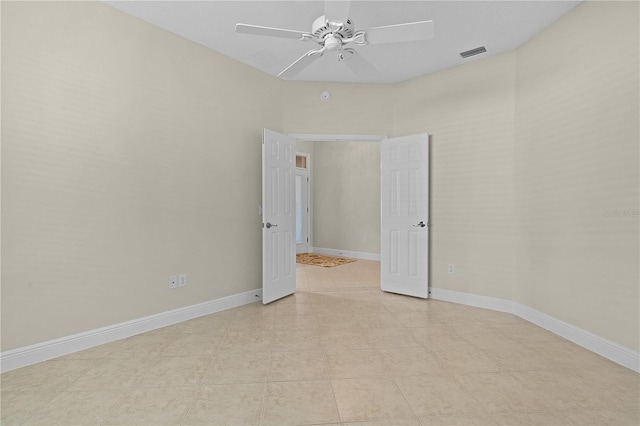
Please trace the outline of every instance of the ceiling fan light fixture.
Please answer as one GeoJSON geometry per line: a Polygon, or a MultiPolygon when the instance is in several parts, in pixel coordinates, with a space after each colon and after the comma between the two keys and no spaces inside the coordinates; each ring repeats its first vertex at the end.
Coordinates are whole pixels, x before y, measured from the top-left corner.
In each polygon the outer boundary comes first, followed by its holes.
{"type": "Polygon", "coordinates": [[[337,36],[333,35],[329,35],[325,38],[324,45],[325,49],[331,52],[339,51],[342,47],[342,40],[337,36]]]}
{"type": "Polygon", "coordinates": [[[480,54],[487,52],[486,48],[484,46],[480,46],[480,47],[465,51],[460,53],[460,55],[463,59],[480,54]]]}

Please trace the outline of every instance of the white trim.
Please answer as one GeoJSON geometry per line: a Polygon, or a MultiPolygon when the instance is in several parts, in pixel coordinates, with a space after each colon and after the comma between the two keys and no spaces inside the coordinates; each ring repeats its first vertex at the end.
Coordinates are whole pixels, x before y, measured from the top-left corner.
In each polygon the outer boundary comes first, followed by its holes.
{"type": "Polygon", "coordinates": [[[288,134],[292,137],[298,141],[334,141],[357,142],[379,142],[387,139],[387,135],[358,135],[336,134],[288,134]]]}
{"type": "Polygon", "coordinates": [[[430,294],[431,298],[444,301],[483,308],[501,312],[513,313],[513,302],[507,300],[461,292],[431,287],[430,294]]]}
{"type": "Polygon", "coordinates": [[[511,313],[549,331],[636,372],[640,372],[640,354],[616,343],[526,306],[519,303],[497,298],[483,296],[443,289],[431,288],[431,298],[434,299],[511,313]]]}
{"type": "Polygon", "coordinates": [[[351,251],[345,250],[323,248],[311,247],[309,252],[321,254],[336,256],[340,256],[359,259],[366,260],[371,260],[380,261],[380,254],[372,253],[351,251]]]}
{"type": "Polygon", "coordinates": [[[608,359],[635,371],[640,373],[640,354],[609,340],[535,310],[526,306],[516,303],[514,307],[514,314],[547,330],[571,341],[608,359]]]}
{"type": "Polygon", "coordinates": [[[262,299],[262,288],[251,291],[245,292],[145,317],[77,334],[7,351],[0,353],[0,372],[4,372],[62,356],[132,336],[214,313],[248,304],[262,299]]]}

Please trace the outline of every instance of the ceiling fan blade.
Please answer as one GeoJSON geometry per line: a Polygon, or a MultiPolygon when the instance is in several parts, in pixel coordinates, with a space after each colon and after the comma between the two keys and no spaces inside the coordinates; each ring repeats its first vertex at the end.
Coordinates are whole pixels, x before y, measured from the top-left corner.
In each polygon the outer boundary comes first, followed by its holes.
{"type": "Polygon", "coordinates": [[[352,49],[344,49],[345,53],[349,53],[349,56],[345,55],[343,61],[354,73],[360,77],[365,80],[369,80],[374,78],[378,76],[378,72],[369,61],[368,61],[356,51],[352,49]]]}
{"type": "Polygon", "coordinates": [[[311,34],[303,32],[292,30],[259,26],[247,24],[238,23],[236,26],[236,32],[241,33],[255,35],[269,36],[276,37],[298,39],[302,39],[306,36],[312,36],[311,34]]]}
{"type": "Polygon", "coordinates": [[[350,1],[338,0],[325,0],[324,15],[327,20],[340,23],[344,23],[349,16],[349,14],[351,3],[350,1]]]}
{"type": "Polygon", "coordinates": [[[322,48],[318,50],[312,50],[306,53],[279,74],[278,73],[278,77],[287,78],[293,77],[296,75],[313,62],[324,54],[325,49],[322,48]]]}
{"type": "Polygon", "coordinates": [[[420,21],[415,22],[370,28],[364,31],[366,40],[368,44],[378,44],[404,42],[430,40],[434,35],[434,25],[433,21],[420,21]]]}

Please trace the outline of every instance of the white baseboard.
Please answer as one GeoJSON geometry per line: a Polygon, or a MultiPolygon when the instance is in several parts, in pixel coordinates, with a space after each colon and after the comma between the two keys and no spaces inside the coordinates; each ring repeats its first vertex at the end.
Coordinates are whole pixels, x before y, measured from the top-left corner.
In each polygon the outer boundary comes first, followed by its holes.
{"type": "Polygon", "coordinates": [[[431,298],[439,300],[473,306],[498,311],[512,313],[536,325],[562,337],[623,366],[640,373],[640,354],[609,340],[579,328],[519,303],[506,300],[443,289],[431,288],[431,298]]]}
{"type": "Polygon", "coordinates": [[[321,248],[317,247],[312,247],[310,252],[321,254],[336,256],[341,256],[365,260],[371,260],[380,261],[381,259],[380,254],[363,252],[350,251],[346,250],[334,249],[321,248]]]}
{"type": "Polygon", "coordinates": [[[259,289],[237,294],[137,319],[93,330],[0,353],[0,372],[4,372],[62,356],[132,336],[214,313],[248,304],[262,299],[262,289],[259,289]]]}
{"type": "Polygon", "coordinates": [[[513,302],[507,300],[454,291],[450,290],[435,288],[430,288],[430,297],[434,299],[483,308],[503,312],[513,313],[513,302]]]}

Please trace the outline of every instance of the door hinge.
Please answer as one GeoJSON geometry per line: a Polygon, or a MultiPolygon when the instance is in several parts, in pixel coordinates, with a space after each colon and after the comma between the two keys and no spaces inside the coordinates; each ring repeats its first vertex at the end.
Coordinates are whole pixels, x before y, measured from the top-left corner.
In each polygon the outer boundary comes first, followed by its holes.
{"type": "Polygon", "coordinates": [[[309,238],[307,236],[307,242],[309,242],[309,238]]]}
{"type": "Polygon", "coordinates": [[[307,182],[309,182],[309,177],[307,177],[307,182]]]}
{"type": "Polygon", "coordinates": [[[309,211],[309,207],[307,207],[306,211],[307,209],[307,214],[309,211]]]}

